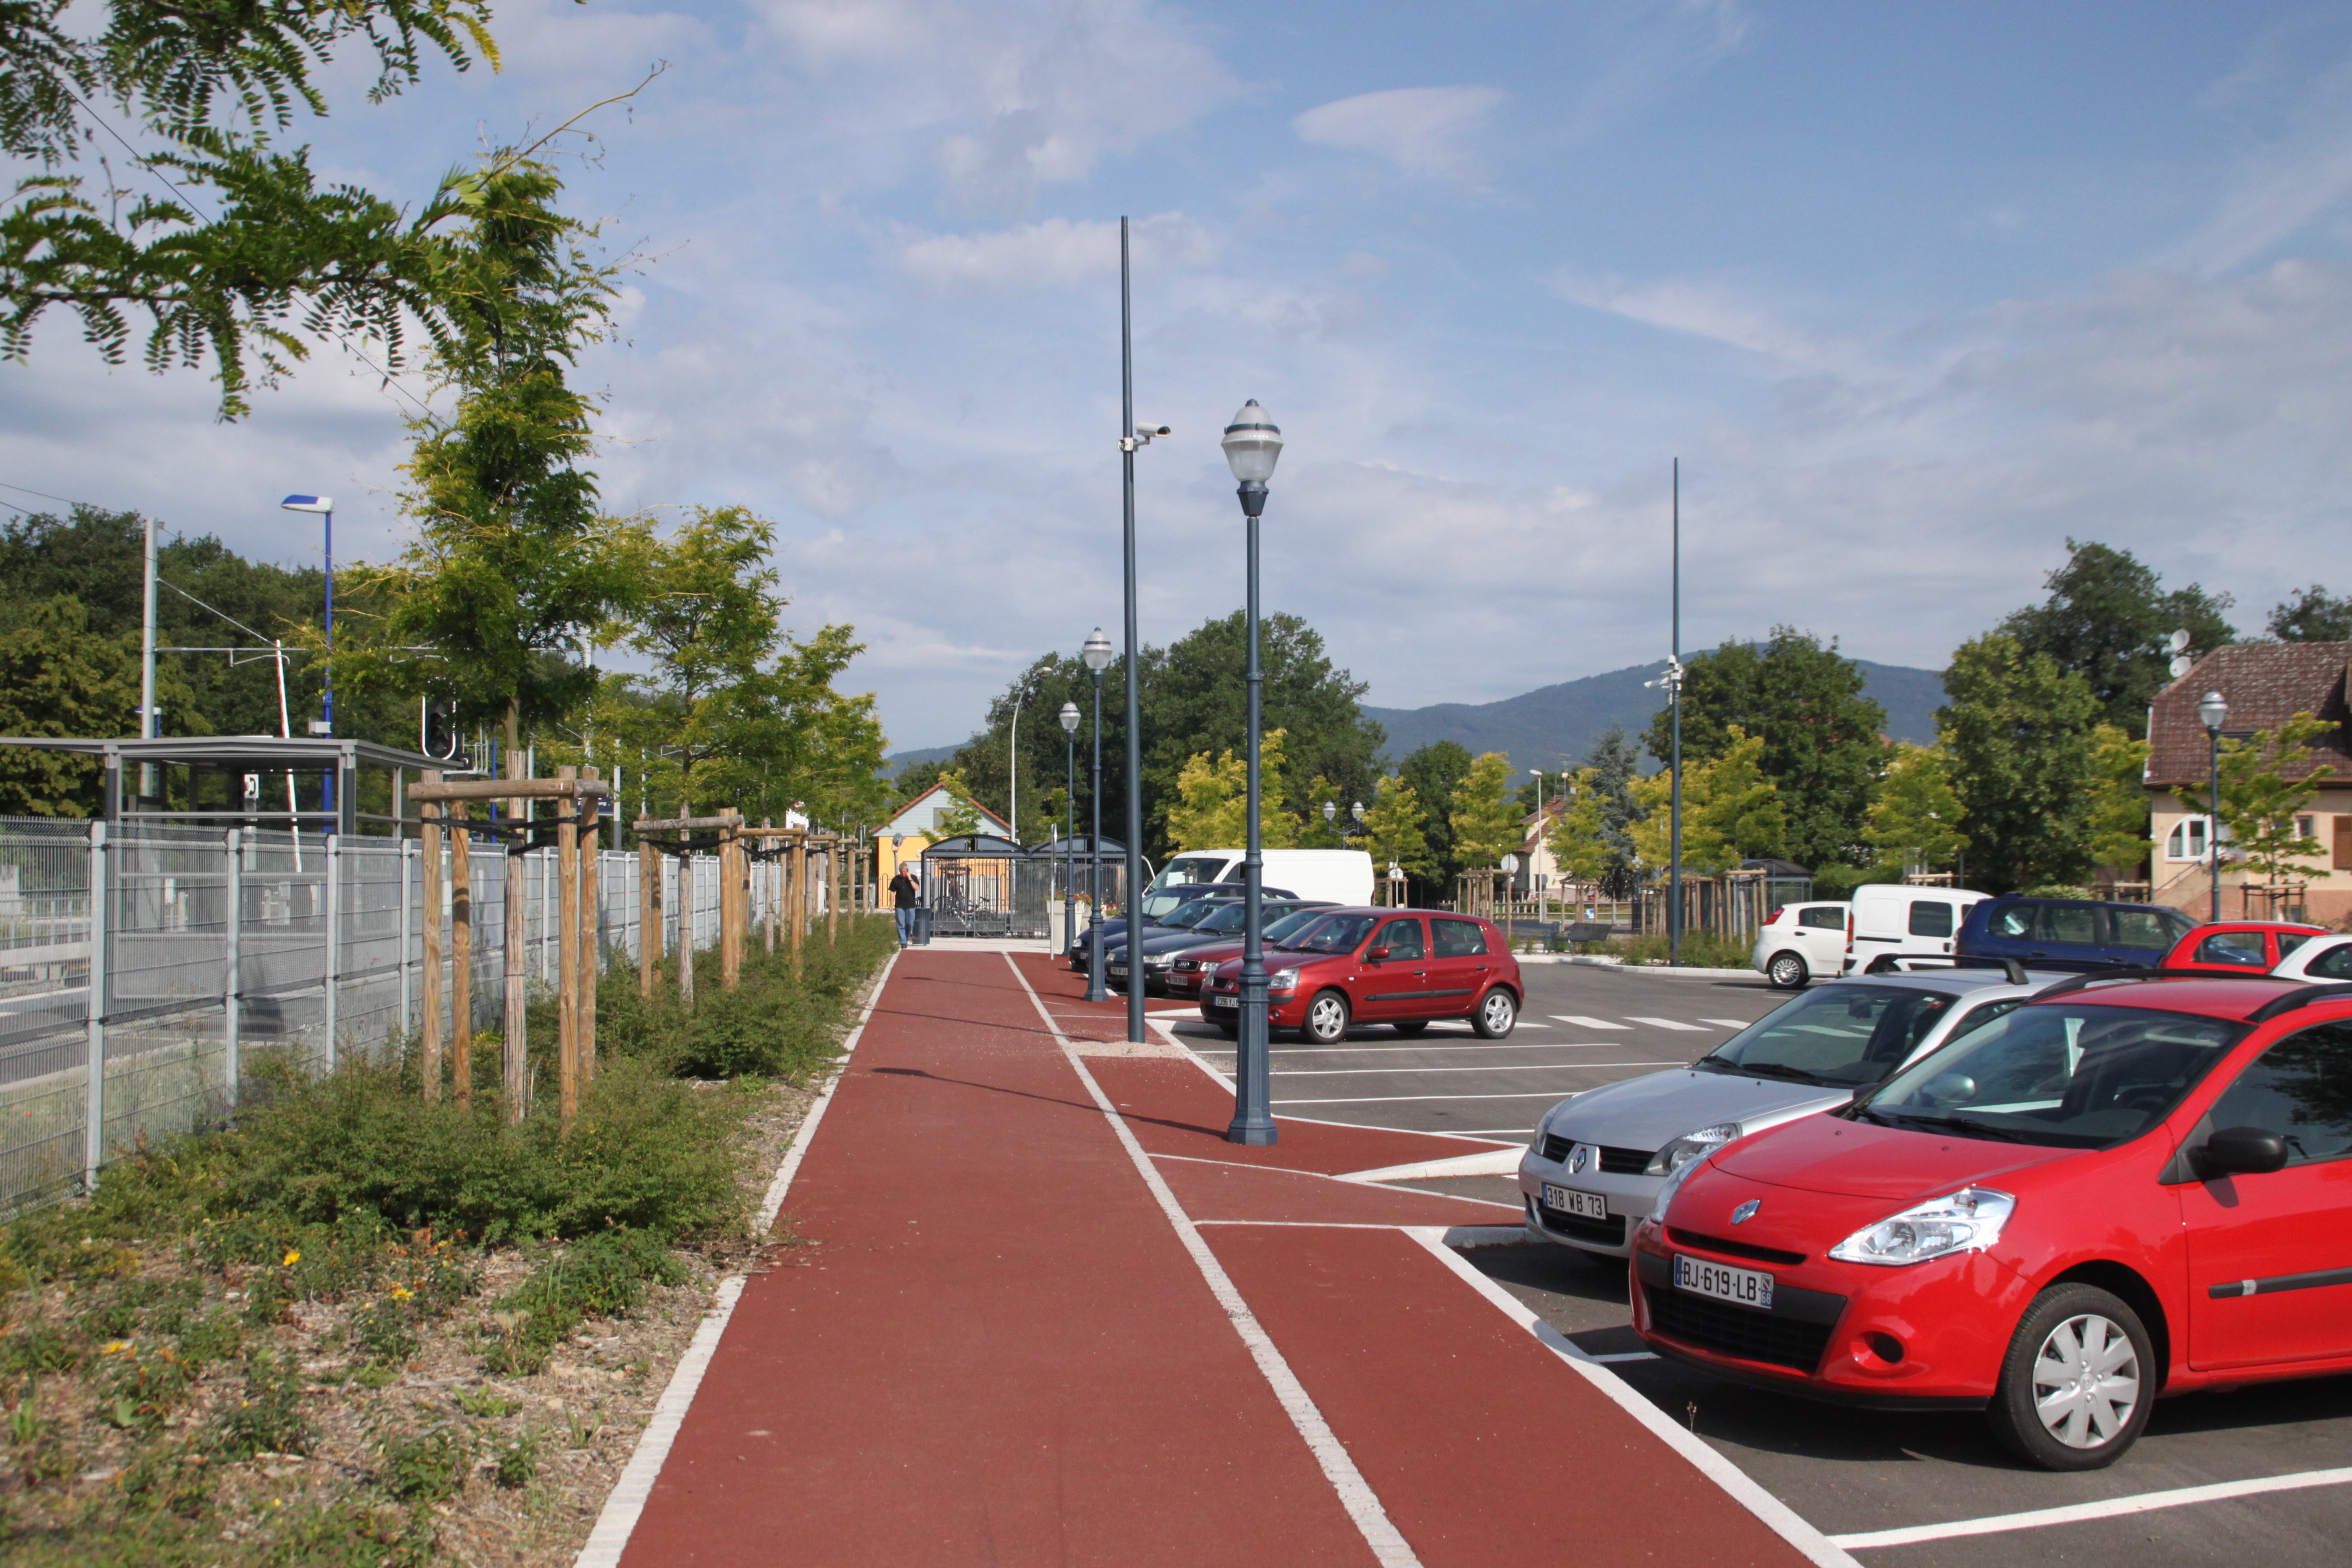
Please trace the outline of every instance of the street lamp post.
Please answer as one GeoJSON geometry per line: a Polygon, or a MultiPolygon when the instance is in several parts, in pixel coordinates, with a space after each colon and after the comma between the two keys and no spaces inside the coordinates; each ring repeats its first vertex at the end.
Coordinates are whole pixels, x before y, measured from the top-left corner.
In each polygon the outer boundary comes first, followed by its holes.
{"type": "Polygon", "coordinates": [[[1260,598],[1260,521],[1271,477],[1283,445],[1280,432],[1254,398],[1245,403],[1226,430],[1221,443],[1235,479],[1246,522],[1247,743],[1245,918],[1236,1078],[1236,1112],[1226,1135],[1229,1142],[1253,1146],[1274,1145],[1279,1135],[1270,1114],[1266,972],[1262,947],[1261,708],[1263,676],[1259,644],[1260,598]]]}
{"type": "Polygon", "coordinates": [[[2219,742],[2228,711],[2227,703],[2218,691],[2209,691],[2198,704],[2198,714],[2208,733],[2209,749],[2208,851],[2210,882],[2209,920],[2217,923],[2221,918],[2221,893],[2219,879],[2220,808],[2221,800],[2218,769],[2219,742]]]}
{"type": "Polygon", "coordinates": [[[1322,806],[1322,814],[1326,823],[1327,830],[1336,831],[1334,827],[1338,810],[1336,800],[1326,800],[1322,806]]]}
{"type": "Polygon", "coordinates": [[[1093,687],[1092,758],[1090,851],[1091,873],[1091,895],[1089,941],[1090,951],[1086,1000],[1100,1003],[1108,998],[1104,966],[1102,927],[1101,805],[1102,763],[1100,736],[1103,674],[1112,656],[1112,646],[1099,626],[1082,645],[1082,658],[1091,673],[1093,687]]]}
{"type": "MultiPolygon", "coordinates": [[[[313,726],[313,733],[333,734],[332,656],[334,649],[332,531],[333,502],[331,497],[295,494],[286,496],[280,504],[283,510],[321,515],[324,527],[325,587],[324,600],[324,635],[328,659],[323,678],[323,726],[313,726]]],[[[331,766],[324,775],[322,808],[329,813],[335,812],[335,771],[331,766]]],[[[330,832],[334,820],[330,817],[330,832]]]]}
{"type": "Polygon", "coordinates": [[[1057,715],[1065,731],[1067,779],[1063,833],[1065,916],[1062,932],[1065,954],[1073,935],[1074,919],[1074,884],[1075,742],[1074,733],[1081,720],[1081,714],[1074,702],[1064,701],[1057,715]]]}

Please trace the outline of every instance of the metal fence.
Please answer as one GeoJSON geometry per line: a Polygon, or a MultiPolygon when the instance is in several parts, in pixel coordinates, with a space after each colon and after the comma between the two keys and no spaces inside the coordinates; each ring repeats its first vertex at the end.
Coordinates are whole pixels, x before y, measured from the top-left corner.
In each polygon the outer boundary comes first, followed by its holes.
{"type": "MultiPolygon", "coordinates": [[[[0,1216],[86,1187],[106,1161],[141,1143],[221,1120],[234,1108],[260,1054],[273,1053],[325,1070],[344,1052],[382,1050],[418,1031],[423,990],[423,847],[419,840],[0,818],[0,1216]]],[[[494,1026],[504,1007],[506,899],[510,877],[525,909],[524,983],[552,989],[558,969],[555,850],[510,855],[485,839],[472,849],[472,1008],[477,1026],[494,1026]]],[[[715,856],[662,857],[662,951],[676,951],[683,926],[698,950],[718,941],[720,872],[715,856]]],[[[634,852],[600,855],[598,933],[605,956],[640,954],[640,859],[634,852]]],[[[764,918],[777,891],[774,879],[753,876],[754,919],[764,918]]]]}

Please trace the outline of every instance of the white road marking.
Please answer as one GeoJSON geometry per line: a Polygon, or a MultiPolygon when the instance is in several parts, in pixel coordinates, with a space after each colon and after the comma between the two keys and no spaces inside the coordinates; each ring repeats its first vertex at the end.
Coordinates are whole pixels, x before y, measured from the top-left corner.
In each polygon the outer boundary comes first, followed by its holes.
{"type": "Polygon", "coordinates": [[[1842,1548],[1867,1549],[2108,1518],[2186,1505],[2284,1491],[2352,1483],[2352,1466],[2166,1490],[2092,1502],[1974,1519],[1835,1536],[1829,1538],[1842,1548]]]}
{"type": "Polygon", "coordinates": [[[1755,1020],[1747,1020],[1720,1018],[1706,1018],[1698,1021],[1736,1030],[1741,1030],[1750,1026],[1755,1020]]]}
{"type": "MultiPolygon", "coordinates": [[[[1273,1048],[1276,1060],[1302,1054],[1340,1052],[1350,1054],[1368,1054],[1398,1052],[1428,1052],[1434,1050],[1452,1051],[1460,1048],[1423,1045],[1393,1046],[1327,1046],[1319,1047],[1279,1045],[1273,1048]]],[[[1623,1049],[1612,1042],[1546,1042],[1524,1044],[1485,1043],[1469,1048],[1481,1055],[1494,1051],[1518,1049],[1539,1050],[1598,1048],[1623,1049]]],[[[1200,1055],[1235,1055],[1237,1048],[1230,1046],[1201,1049],[1200,1055]]]]}
{"type": "Polygon", "coordinates": [[[1610,1364],[1657,1360],[1661,1359],[1657,1353],[1644,1351],[1645,1352],[1632,1352],[1597,1354],[1590,1356],[1593,1361],[1604,1364],[1610,1364]]]}
{"type": "MultiPolygon", "coordinates": [[[[1478,1101],[1529,1098],[1563,1099],[1569,1097],[1556,1090],[1522,1093],[1392,1096],[1358,1097],[1354,1098],[1278,1099],[1269,1102],[1275,1105],[1317,1104],[1322,1105],[1355,1104],[1387,1104],[1444,1101],[1478,1101]]],[[[1618,1063],[1614,1064],[1595,1064],[1601,1066],[1680,1066],[1680,1063],[1618,1063]]],[[[1415,1131],[1419,1129],[1393,1129],[1401,1131],[1415,1131]]]]}
{"type": "Polygon", "coordinates": [[[1113,1131],[1216,1300],[1228,1318],[1381,1568],[1421,1568],[1420,1562],[1302,1384],[1181,1207],[1133,1133],[1009,955],[1008,965],[1063,1048],[1064,1055],[1113,1131]]]}
{"type": "Polygon", "coordinates": [[[1616,1031],[1625,1030],[1630,1026],[1594,1017],[1575,1015],[1546,1015],[1558,1021],[1574,1024],[1580,1027],[1593,1030],[1616,1031]]]}
{"type": "Polygon", "coordinates": [[[1685,1065],[1681,1063],[1661,1064],[1601,1064],[1572,1062],[1555,1064],[1528,1064],[1453,1066],[1402,1066],[1335,1069],[1273,1069],[1270,1076],[1300,1076],[1515,1072],[1536,1071],[1573,1071],[1593,1067],[1628,1065],[1685,1065]]]}
{"type": "Polygon", "coordinates": [[[1690,1032],[1704,1032],[1704,1025],[1660,1017],[1650,1017],[1638,1015],[1627,1015],[1633,1022],[1671,1030],[1690,1032]]]}

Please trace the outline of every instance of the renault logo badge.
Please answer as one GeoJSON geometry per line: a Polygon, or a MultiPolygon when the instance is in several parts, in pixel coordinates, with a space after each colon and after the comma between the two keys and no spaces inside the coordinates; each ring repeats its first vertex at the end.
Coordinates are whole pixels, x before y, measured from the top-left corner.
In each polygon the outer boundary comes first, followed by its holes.
{"type": "Polygon", "coordinates": [[[1735,1226],[1742,1224],[1755,1215],[1760,1207],[1760,1200],[1752,1199],[1739,1205],[1731,1212],[1731,1223],[1735,1226]]]}
{"type": "Polygon", "coordinates": [[[1568,1165],[1570,1173],[1582,1173],[1592,1164],[1593,1146],[1578,1143],[1573,1148],[1568,1165]]]}

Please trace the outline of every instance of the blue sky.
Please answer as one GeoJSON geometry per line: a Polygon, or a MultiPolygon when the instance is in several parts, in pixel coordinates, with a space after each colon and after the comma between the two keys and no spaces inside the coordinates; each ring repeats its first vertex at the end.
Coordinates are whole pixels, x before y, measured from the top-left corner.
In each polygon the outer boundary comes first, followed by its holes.
{"type": "MultiPolygon", "coordinates": [[[[1268,604],[1306,614],[1382,705],[1488,700],[1665,652],[1667,462],[1683,460],[1686,648],[1793,622],[1879,661],[1939,666],[1955,644],[2037,594],[2070,534],[2132,548],[2168,577],[2235,593],[2243,631],[2289,590],[2340,571],[2352,401],[2352,6],[2230,5],[1347,4],[1248,7],[1125,0],[787,0],[683,7],[525,0],[496,13],[507,61],[370,108],[347,83],[313,136],[319,167],[413,199],[474,146],[555,122],[669,64],[629,106],[597,115],[598,158],[574,170],[574,205],[648,256],[587,376],[608,393],[598,471],[613,510],[745,503],[775,521],[796,623],[853,622],[870,646],[851,678],[877,691],[894,748],[960,740],[989,696],[1038,653],[1119,623],[1116,218],[1136,218],[1137,414],[1177,432],[1139,456],[1145,639],[1161,643],[1240,603],[1241,528],[1215,438],[1240,401],[1260,398],[1289,437],[1266,523],[1268,604]]],[[[98,366],[60,317],[0,380],[0,481],[159,515],[270,558],[316,551],[274,501],[289,489],[337,494],[339,557],[397,549],[402,402],[332,348],[239,426],[216,426],[204,378],[98,366]]]]}

